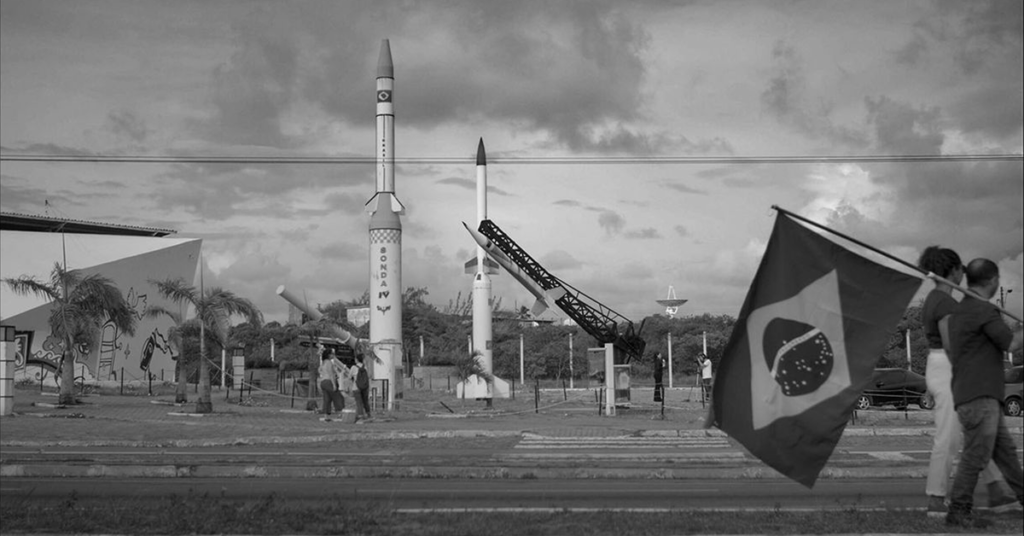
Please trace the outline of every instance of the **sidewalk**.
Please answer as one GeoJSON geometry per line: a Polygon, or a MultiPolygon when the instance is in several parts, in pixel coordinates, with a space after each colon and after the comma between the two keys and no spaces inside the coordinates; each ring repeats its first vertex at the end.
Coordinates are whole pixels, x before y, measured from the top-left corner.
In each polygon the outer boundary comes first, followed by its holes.
{"type": "MultiPolygon", "coordinates": [[[[0,446],[201,446],[249,444],[310,443],[372,437],[414,438],[478,437],[516,437],[529,433],[553,437],[600,437],[642,435],[724,436],[720,430],[703,427],[706,411],[699,401],[685,401],[684,391],[669,391],[664,420],[658,407],[639,403],[610,417],[597,415],[596,405],[588,402],[589,391],[578,390],[569,393],[570,400],[562,403],[563,391],[545,392],[540,413],[534,411],[533,393],[527,401],[495,400],[493,411],[484,410],[482,402],[456,400],[453,395],[431,393],[429,401],[412,390],[400,404],[401,410],[375,413],[372,422],[353,424],[319,421],[320,415],[305,410],[306,399],[285,400],[269,395],[239,403],[237,391],[213,392],[214,413],[194,415],[196,395],[189,393],[189,402],[180,406],[173,405],[173,395],[147,396],[92,395],[81,398],[82,404],[66,408],[56,408],[57,397],[44,395],[33,389],[17,389],[13,416],[4,417],[0,429],[0,446]],[[451,414],[440,402],[457,412],[451,414]]],[[[930,435],[934,429],[930,411],[873,410],[859,413],[846,430],[846,435],[930,435]]],[[[634,398],[644,398],[644,390],[639,389],[634,398]]],[[[1016,424],[1016,436],[1020,436],[1020,420],[1016,424]]]]}

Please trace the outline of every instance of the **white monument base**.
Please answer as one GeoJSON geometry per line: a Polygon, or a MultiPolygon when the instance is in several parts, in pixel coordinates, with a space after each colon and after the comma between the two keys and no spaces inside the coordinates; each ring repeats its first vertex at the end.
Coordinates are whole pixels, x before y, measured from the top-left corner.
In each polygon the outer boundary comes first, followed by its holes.
{"type": "Polygon", "coordinates": [[[510,398],[510,388],[509,383],[495,376],[491,384],[489,384],[482,378],[476,375],[472,375],[465,381],[457,383],[456,388],[456,397],[461,398],[483,399],[498,398],[510,398]]]}

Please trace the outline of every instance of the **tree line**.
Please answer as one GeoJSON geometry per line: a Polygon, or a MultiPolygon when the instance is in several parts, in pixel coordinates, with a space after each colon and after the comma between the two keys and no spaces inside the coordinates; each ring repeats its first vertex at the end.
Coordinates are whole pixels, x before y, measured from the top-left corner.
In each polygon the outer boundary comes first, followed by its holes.
{"type": "MultiPolygon", "coordinates": [[[[212,412],[211,370],[218,366],[220,352],[243,346],[247,367],[274,366],[284,370],[316,370],[319,363],[310,339],[324,333],[324,323],[334,323],[361,339],[368,339],[369,325],[355,326],[347,321],[347,309],[369,303],[369,292],[354,300],[332,302],[317,308],[324,316],[319,322],[306,321],[299,324],[263,323],[262,313],[248,300],[222,288],[198,289],[180,280],[151,281],[162,296],[178,308],[149,307],[146,316],[170,318],[173,323],[167,334],[176,365],[177,403],[187,402],[187,384],[195,377],[199,392],[196,413],[212,412]]],[[[500,298],[492,301],[493,373],[503,378],[519,378],[522,347],[524,376],[532,379],[583,379],[589,375],[587,349],[599,346],[597,341],[579,327],[536,322],[524,306],[518,310],[501,309],[500,298]]],[[[28,277],[4,280],[15,293],[39,295],[53,304],[48,324],[53,335],[64,341],[61,362],[69,355],[85,354],[97,344],[96,336],[101,325],[112,319],[123,333],[134,333],[135,321],[120,290],[103,275],[84,276],[76,270],[66,270],[57,262],[47,282],[28,277]]],[[[461,294],[441,310],[426,302],[427,288],[408,288],[403,294],[403,318],[404,364],[408,370],[415,365],[463,366],[473,362],[469,339],[472,333],[471,297],[463,299],[461,294]]],[[[693,315],[675,318],[657,314],[640,320],[647,353],[633,363],[633,377],[650,377],[656,352],[673,359],[673,373],[682,376],[699,374],[697,355],[706,351],[716,371],[736,322],[732,315],[693,315]]],[[[908,368],[907,347],[909,331],[910,356],[909,369],[924,374],[928,350],[920,319],[920,303],[908,308],[899,324],[893,328],[886,348],[876,366],[908,368]]],[[[60,403],[74,404],[72,367],[61,366],[60,403]]],[[[1022,359],[1018,350],[1015,363],[1022,359]]]]}

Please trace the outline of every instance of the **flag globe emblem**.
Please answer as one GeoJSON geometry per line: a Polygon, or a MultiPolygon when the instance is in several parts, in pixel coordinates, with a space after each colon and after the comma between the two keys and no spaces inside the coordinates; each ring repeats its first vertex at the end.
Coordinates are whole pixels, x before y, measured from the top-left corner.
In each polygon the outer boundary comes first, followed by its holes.
{"type": "Polygon", "coordinates": [[[746,318],[751,370],[751,419],[755,429],[766,427],[777,419],[799,415],[822,401],[839,394],[851,385],[851,380],[845,338],[837,272],[833,270],[818,279],[809,283],[791,298],[757,308],[746,318]]]}
{"type": "Polygon", "coordinates": [[[784,396],[798,396],[812,393],[819,389],[830,376],[834,362],[834,353],[828,339],[821,330],[805,323],[783,318],[774,318],[765,328],[763,341],[765,357],[773,379],[781,388],[784,396]]]}

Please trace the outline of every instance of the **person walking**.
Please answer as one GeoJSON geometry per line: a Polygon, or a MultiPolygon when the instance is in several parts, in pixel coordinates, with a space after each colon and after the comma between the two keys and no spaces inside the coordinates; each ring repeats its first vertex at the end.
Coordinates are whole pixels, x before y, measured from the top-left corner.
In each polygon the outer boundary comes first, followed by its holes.
{"type": "MultiPolygon", "coordinates": [[[[952,365],[949,354],[948,320],[958,303],[952,296],[953,287],[949,283],[937,281],[935,287],[926,297],[921,308],[921,322],[929,347],[926,369],[926,382],[928,390],[935,401],[933,411],[935,428],[925,491],[928,498],[927,517],[944,518],[948,512],[947,502],[953,462],[962,445],[962,431],[956,416],[951,383],[952,377],[952,365]]],[[[930,246],[923,251],[918,261],[918,267],[958,285],[964,276],[964,268],[958,254],[952,249],[930,246]]],[[[1005,491],[1005,484],[994,462],[990,462],[981,473],[981,481],[986,484],[990,510],[1000,513],[1020,508],[1017,501],[1005,491]]]]}
{"type": "Polygon", "coordinates": [[[357,419],[370,419],[369,398],[369,391],[370,385],[368,372],[365,367],[363,355],[358,353],[355,358],[355,364],[353,365],[351,374],[354,379],[354,387],[353,396],[356,400],[357,412],[357,419]]]}
{"type": "Polygon", "coordinates": [[[326,416],[330,416],[332,412],[332,404],[339,413],[344,409],[344,400],[339,389],[343,366],[333,354],[322,350],[321,346],[321,363],[318,372],[320,380],[320,387],[323,394],[323,409],[322,414],[326,416]]]}
{"type": "Polygon", "coordinates": [[[991,260],[979,258],[970,262],[965,269],[969,289],[981,299],[968,293],[953,311],[948,322],[950,346],[953,367],[952,389],[955,408],[964,432],[964,445],[953,483],[946,524],[952,526],[982,528],[991,526],[991,521],[973,516],[973,497],[979,474],[990,461],[994,461],[1019,502],[1024,506],[1024,489],[1021,463],[1003,417],[1004,375],[1003,362],[1005,352],[1013,352],[1022,347],[1022,330],[1013,333],[1001,317],[998,309],[989,302],[1000,286],[999,267],[991,260]]]}
{"type": "Polygon", "coordinates": [[[655,383],[654,390],[654,402],[663,402],[664,398],[663,373],[665,364],[664,360],[660,352],[656,352],[654,356],[653,371],[653,378],[655,383]]]}

